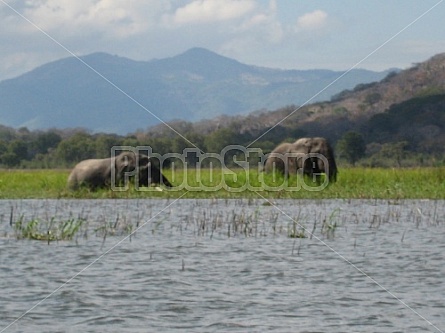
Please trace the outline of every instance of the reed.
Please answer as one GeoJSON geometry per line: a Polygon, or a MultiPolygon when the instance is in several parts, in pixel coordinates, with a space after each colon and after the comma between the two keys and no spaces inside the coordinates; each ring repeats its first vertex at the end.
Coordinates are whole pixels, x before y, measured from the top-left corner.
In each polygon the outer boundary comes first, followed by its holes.
{"type": "Polygon", "coordinates": [[[26,239],[30,240],[45,241],[49,243],[55,241],[66,241],[84,239],[88,239],[90,233],[99,238],[103,238],[102,245],[108,236],[125,236],[129,235],[130,242],[133,235],[138,228],[141,219],[138,215],[137,221],[128,221],[125,215],[118,215],[114,220],[103,217],[94,220],[91,227],[88,218],[81,213],[76,218],[72,212],[68,212],[69,218],[62,218],[54,216],[50,217],[49,211],[38,217],[24,218],[31,212],[23,213],[18,213],[12,205],[9,218],[9,224],[11,231],[4,231],[4,237],[9,238],[12,236],[18,240],[26,239]]]}
{"type": "MultiPolygon", "coordinates": [[[[53,206],[46,212],[39,209],[38,213],[31,211],[21,212],[12,204],[8,224],[4,214],[2,220],[6,222],[2,227],[4,237],[20,240],[32,240],[48,242],[69,241],[93,240],[101,242],[103,247],[107,239],[114,237],[131,239],[138,232],[155,234],[168,232],[172,237],[176,234],[181,238],[185,232],[197,238],[242,238],[283,237],[293,239],[292,253],[300,253],[300,247],[296,248],[298,237],[300,245],[320,239],[334,240],[348,232],[347,228],[348,220],[357,226],[360,224],[368,230],[377,231],[390,223],[409,223],[417,228],[426,227],[435,227],[443,224],[443,216],[437,211],[442,201],[430,200],[428,206],[407,208],[403,202],[388,201],[385,209],[369,210],[358,215],[347,213],[329,203],[330,210],[306,209],[303,201],[296,202],[297,212],[291,217],[278,207],[264,206],[258,201],[240,200],[239,204],[230,200],[220,200],[216,209],[209,200],[202,205],[194,206],[179,219],[172,218],[167,214],[160,215],[147,224],[147,214],[142,211],[130,217],[126,212],[119,212],[116,216],[104,215],[88,216],[82,211],[75,216],[74,212],[64,211],[61,216],[58,208],[53,206]]],[[[107,206],[106,201],[98,201],[97,211],[107,210],[101,208],[100,204],[107,206]]],[[[323,205],[324,200],[320,200],[318,205],[323,205]]],[[[405,233],[400,238],[404,243],[405,233]]]]}
{"type": "Polygon", "coordinates": [[[62,221],[57,221],[53,218],[48,221],[37,219],[32,219],[28,221],[24,221],[23,214],[13,225],[14,234],[17,239],[26,239],[42,241],[47,241],[49,243],[53,241],[59,241],[72,240],[81,229],[86,221],[82,219],[70,219],[62,221]]]}

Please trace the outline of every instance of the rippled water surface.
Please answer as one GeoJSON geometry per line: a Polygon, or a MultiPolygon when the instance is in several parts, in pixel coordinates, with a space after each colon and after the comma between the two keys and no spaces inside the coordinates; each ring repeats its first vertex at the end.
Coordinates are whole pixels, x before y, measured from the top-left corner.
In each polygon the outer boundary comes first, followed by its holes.
{"type": "Polygon", "coordinates": [[[0,202],[0,332],[440,332],[445,330],[445,201],[349,201],[333,200],[307,201],[283,200],[267,206],[262,201],[224,200],[151,200],[5,200],[0,202]],[[36,220],[43,221],[79,218],[86,221],[74,240],[54,242],[18,239],[10,223],[21,219],[25,221],[36,220]]]}

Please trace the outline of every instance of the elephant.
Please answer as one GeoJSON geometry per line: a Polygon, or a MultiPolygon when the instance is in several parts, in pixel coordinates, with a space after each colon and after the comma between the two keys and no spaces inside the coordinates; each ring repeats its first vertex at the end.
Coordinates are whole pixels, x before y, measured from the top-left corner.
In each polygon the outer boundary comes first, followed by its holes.
{"type": "MultiPolygon", "coordinates": [[[[289,158],[288,153],[292,151],[293,144],[289,143],[282,143],[275,148],[268,156],[264,166],[264,171],[270,173],[276,171],[287,176],[290,173],[296,173],[289,170],[289,158]],[[287,169],[286,167],[287,164],[287,169]]],[[[292,167],[292,162],[291,165],[292,167]]]]}
{"type": "Polygon", "coordinates": [[[268,157],[265,163],[264,172],[272,172],[275,170],[287,176],[291,174],[296,174],[300,169],[305,174],[315,178],[316,182],[320,184],[320,174],[325,173],[328,181],[336,182],[337,170],[333,150],[326,139],[321,137],[313,138],[301,138],[292,143],[283,143],[277,146],[268,157]],[[326,167],[324,161],[329,162],[326,167]],[[324,159],[316,154],[323,155],[324,159]]]}
{"type": "Polygon", "coordinates": [[[168,187],[172,187],[171,183],[162,173],[160,169],[156,164],[153,158],[140,153],[136,154],[131,151],[125,151],[116,156],[103,159],[90,159],[79,162],[73,169],[68,178],[68,187],[73,190],[77,189],[81,186],[85,186],[93,190],[100,188],[115,186],[120,186],[123,182],[128,181],[129,177],[134,177],[137,171],[138,186],[149,186],[153,184],[157,185],[162,184],[168,187]]]}
{"type": "Polygon", "coordinates": [[[314,177],[315,175],[317,183],[320,183],[320,174],[325,173],[327,180],[332,182],[336,182],[338,171],[334,156],[334,152],[328,141],[322,137],[316,137],[312,138],[301,138],[293,143],[294,152],[302,152],[306,154],[311,154],[305,160],[304,166],[299,164],[298,167],[302,167],[304,174],[314,177]],[[328,165],[324,165],[327,160],[328,165]]]}

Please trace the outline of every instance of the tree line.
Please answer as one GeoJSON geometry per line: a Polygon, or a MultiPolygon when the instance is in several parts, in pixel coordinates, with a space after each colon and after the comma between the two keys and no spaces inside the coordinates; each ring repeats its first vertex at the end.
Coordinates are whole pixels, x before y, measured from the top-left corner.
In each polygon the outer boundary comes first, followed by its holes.
{"type": "MultiPolygon", "coordinates": [[[[222,128],[207,134],[191,131],[182,132],[180,136],[165,127],[166,135],[161,135],[141,132],[124,136],[115,134],[103,133],[92,133],[84,129],[75,129],[63,130],[55,129],[31,131],[25,127],[17,129],[10,128],[5,126],[0,126],[0,167],[7,168],[69,168],[82,160],[93,158],[105,158],[110,156],[112,147],[121,146],[150,146],[153,152],[162,155],[173,153],[182,154],[185,148],[194,148],[204,152],[220,153],[223,148],[229,145],[242,145],[246,146],[255,139],[252,135],[239,133],[234,128],[222,128]]],[[[284,138],[282,134],[277,140],[271,141],[265,140],[256,142],[252,147],[261,148],[267,153],[271,151],[276,144],[284,138]]]]}
{"type": "MultiPolygon", "coordinates": [[[[84,159],[109,157],[113,146],[150,146],[153,152],[162,155],[169,153],[182,154],[185,148],[195,148],[208,153],[220,153],[222,149],[230,145],[240,145],[246,147],[261,149],[264,154],[271,152],[281,142],[294,142],[297,138],[322,136],[328,139],[334,149],[339,165],[357,165],[373,167],[434,166],[445,164],[445,94],[418,97],[390,107],[387,111],[375,114],[368,118],[352,120],[346,117],[347,112],[337,112],[327,118],[310,122],[298,121],[299,114],[295,113],[296,107],[292,105],[273,111],[263,111],[243,116],[226,116],[194,123],[183,121],[170,122],[167,126],[162,124],[127,135],[121,135],[105,133],[92,133],[84,129],[53,129],[32,131],[24,127],[16,129],[0,125],[0,168],[69,168],[84,159]]],[[[228,155],[229,162],[233,159],[228,155]]]]}

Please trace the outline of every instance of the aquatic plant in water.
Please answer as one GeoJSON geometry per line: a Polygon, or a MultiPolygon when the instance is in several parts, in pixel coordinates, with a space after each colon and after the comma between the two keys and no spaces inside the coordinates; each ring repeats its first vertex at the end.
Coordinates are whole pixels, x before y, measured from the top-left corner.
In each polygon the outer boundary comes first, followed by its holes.
{"type": "Polygon", "coordinates": [[[72,218],[62,221],[56,221],[54,217],[49,221],[43,221],[39,219],[32,219],[29,221],[25,221],[23,215],[13,224],[12,224],[16,239],[28,239],[44,241],[49,241],[72,240],[74,236],[78,233],[82,226],[86,221],[81,218],[72,218]]]}

